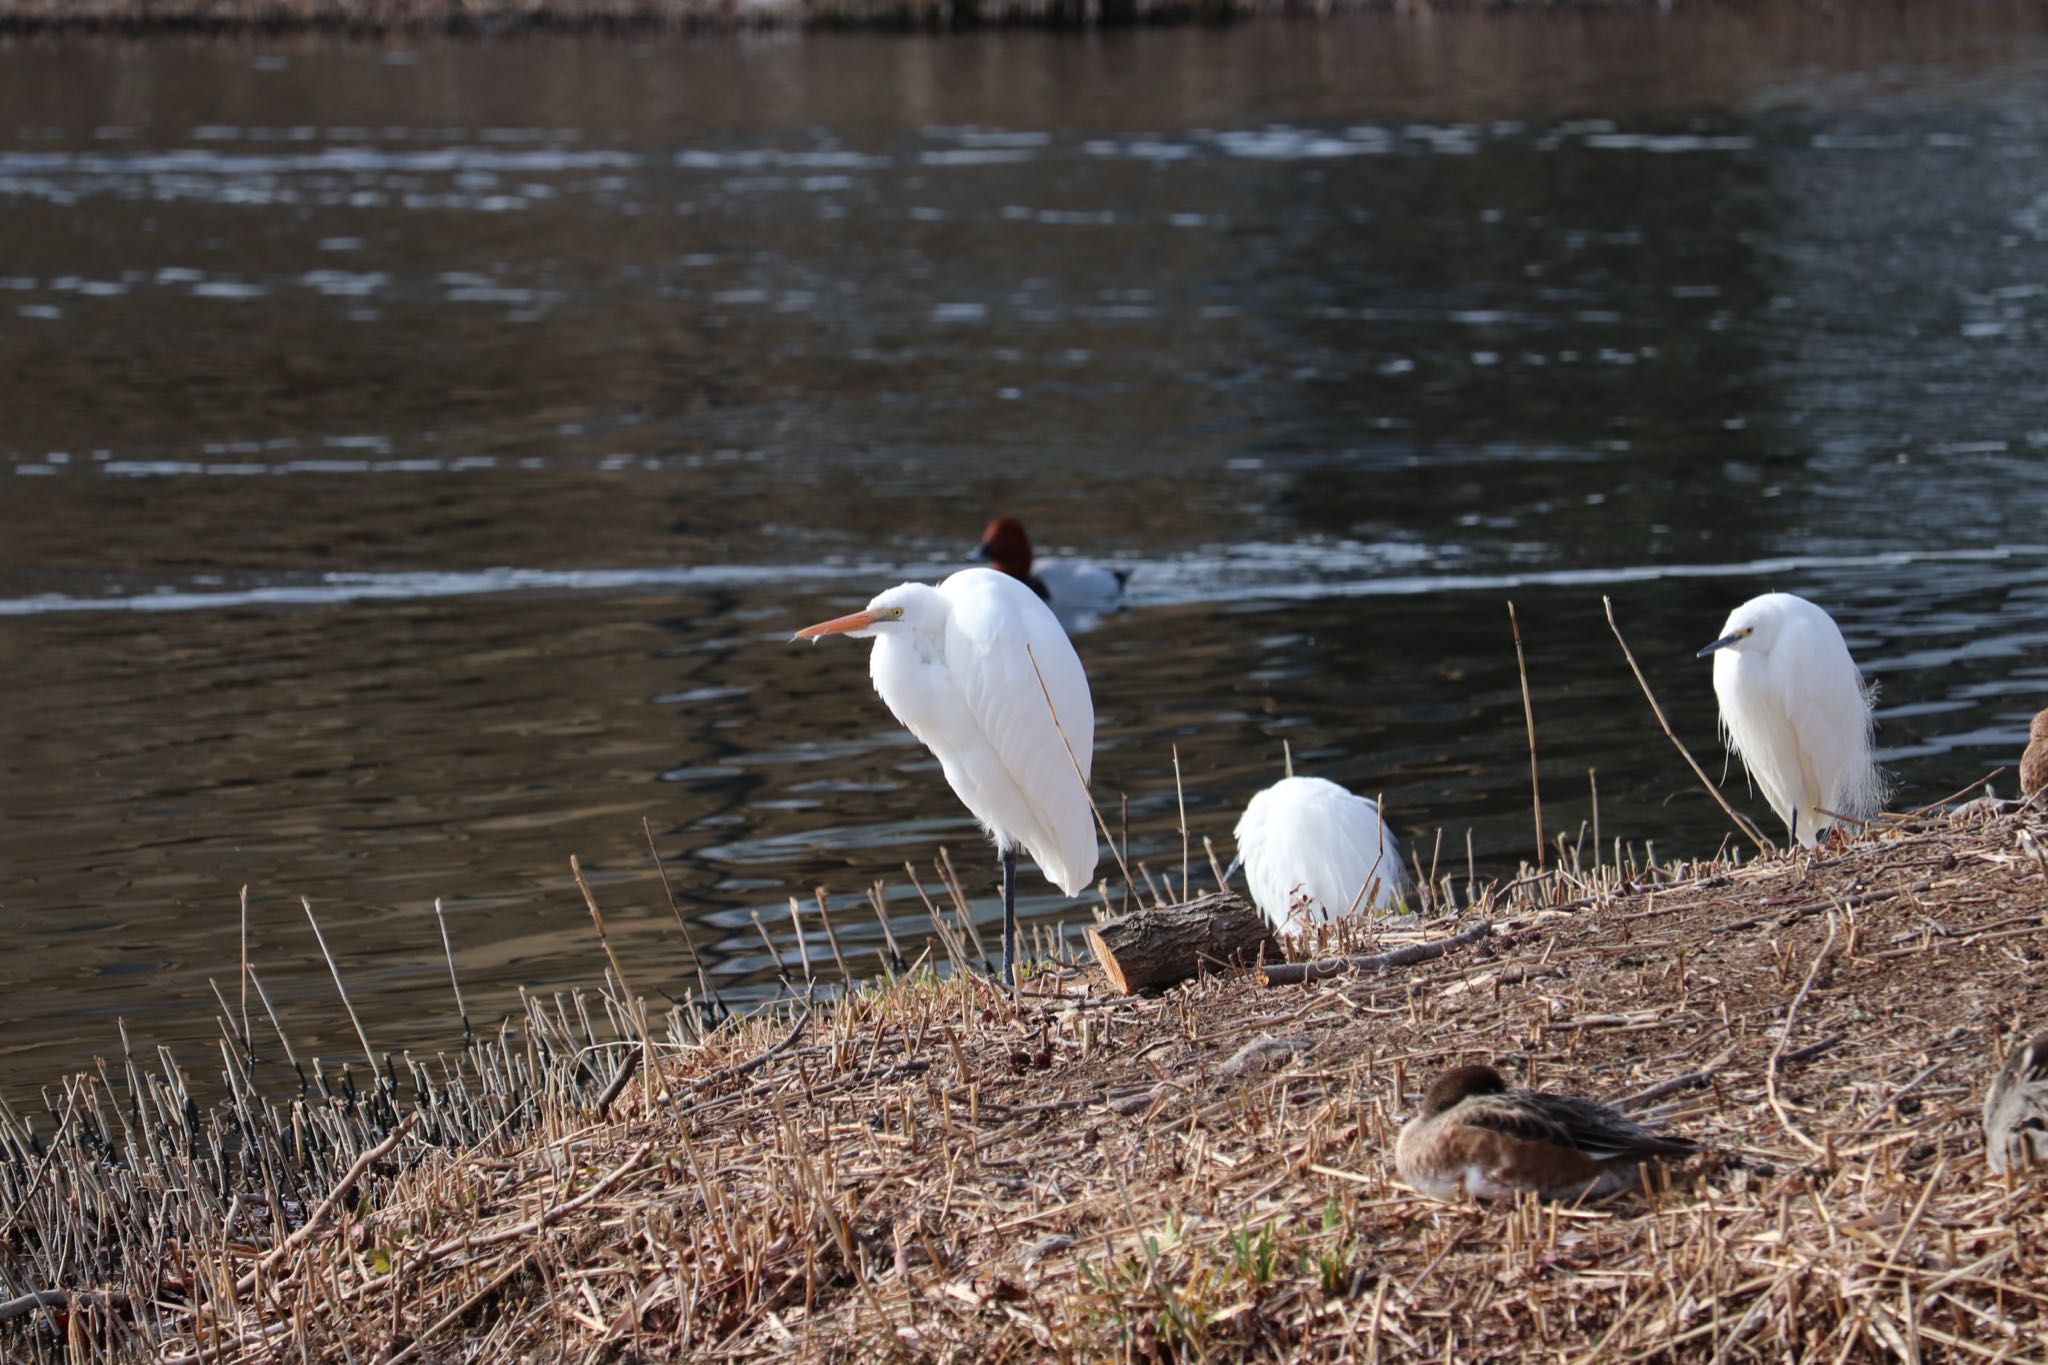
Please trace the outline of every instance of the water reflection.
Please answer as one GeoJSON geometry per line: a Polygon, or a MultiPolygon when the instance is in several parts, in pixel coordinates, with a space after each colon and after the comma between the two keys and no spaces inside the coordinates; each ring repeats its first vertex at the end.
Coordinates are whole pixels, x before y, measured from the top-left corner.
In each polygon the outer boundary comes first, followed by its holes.
{"type": "MultiPolygon", "coordinates": [[[[1687,740],[1714,753],[1708,672],[1690,656],[1739,599],[1778,586],[1827,604],[1882,693],[1880,743],[1908,801],[1938,797],[2014,756],[2043,683],[2048,554],[2036,525],[2048,435],[2029,401],[2044,329],[2043,21],[2030,9],[1438,17],[1100,36],[425,44],[407,53],[313,42],[0,45],[0,519],[0,899],[1,1087],[17,1091],[113,1046],[117,1012],[146,1040],[199,1041],[237,955],[236,889],[252,885],[259,964],[302,1053],[353,1046],[296,897],[310,896],[379,1041],[434,1045],[453,1033],[431,904],[444,899],[472,1007],[596,980],[603,968],[566,860],[579,854],[639,985],[681,993],[696,980],[645,846],[644,816],[712,968],[743,994],[773,981],[754,918],[787,939],[787,897],[831,886],[842,947],[859,967],[882,939],[859,894],[874,880],[908,936],[925,912],[901,866],[946,845],[979,894],[990,880],[978,834],[845,653],[790,648],[786,634],[906,577],[941,578],[993,512],[1016,513],[1058,551],[1132,564],[1131,607],[1079,637],[1101,714],[1097,772],[1141,861],[1178,872],[1177,747],[1193,826],[1220,839],[1290,742],[1301,766],[1380,796],[1421,857],[1496,873],[1530,852],[1525,740],[1503,599],[1516,601],[1529,649],[1548,830],[1577,839],[1597,769],[1601,830],[1673,853],[1716,848],[1726,823],[1667,750],[1605,628],[1604,593],[1687,740]]],[[[1073,911],[1032,885],[1026,912],[1073,911]]]]}

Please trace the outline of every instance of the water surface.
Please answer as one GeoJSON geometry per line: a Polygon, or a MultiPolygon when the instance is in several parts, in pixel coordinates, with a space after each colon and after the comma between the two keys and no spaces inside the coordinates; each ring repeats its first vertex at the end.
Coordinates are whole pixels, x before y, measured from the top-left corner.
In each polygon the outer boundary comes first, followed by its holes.
{"type": "MultiPolygon", "coordinates": [[[[925,916],[900,868],[946,845],[979,894],[992,883],[984,848],[931,762],[873,698],[859,646],[792,647],[787,634],[903,578],[948,573],[994,511],[1018,514],[1048,543],[1133,567],[1131,607],[1077,638],[1100,711],[1097,779],[1154,872],[1180,862],[1172,753],[1178,746],[1191,824],[1219,841],[1291,743],[1298,766],[1379,794],[1423,851],[1497,875],[1531,853],[1525,735],[1505,603],[1516,602],[1528,651],[1549,829],[1577,837],[1597,769],[1602,829],[1671,856],[1719,848],[1727,825],[1660,736],[1605,627],[1605,593],[1684,737],[1719,771],[1707,665],[1690,657],[1740,599],[1777,587],[1823,602],[1882,691],[1879,735],[1903,803],[1933,800],[2016,758],[2048,664],[2047,422],[2038,403],[2048,290],[2048,16],[2024,7],[1376,19],[1104,34],[406,43],[18,41],[0,50],[0,947],[0,1090],[17,1095],[132,1038],[201,1055],[220,989],[235,995],[239,887],[251,887],[256,961],[300,1052],[342,1059],[356,1047],[297,898],[310,897],[377,1046],[439,1046],[457,1029],[431,904],[445,905],[473,1016],[601,976],[603,960],[566,862],[580,856],[639,988],[683,994],[695,977],[644,845],[647,820],[715,979],[744,998],[774,989],[753,915],[788,940],[787,897],[829,886],[858,971],[881,934],[857,897],[878,879],[913,945],[925,916]]],[[[1082,914],[1030,878],[1032,915],[1082,914]]]]}

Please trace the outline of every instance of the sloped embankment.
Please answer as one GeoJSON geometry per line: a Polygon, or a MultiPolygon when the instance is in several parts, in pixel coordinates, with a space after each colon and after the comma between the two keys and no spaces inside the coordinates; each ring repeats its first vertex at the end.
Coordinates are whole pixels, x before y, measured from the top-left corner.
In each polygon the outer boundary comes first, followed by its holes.
{"type": "MultiPolygon", "coordinates": [[[[1894,821],[1839,853],[1687,868],[1654,889],[1587,875],[1566,908],[1544,908],[1526,887],[1487,912],[1493,931],[1479,942],[1398,970],[1274,988],[1250,972],[1209,978],[1148,999],[1112,996],[1088,967],[1042,976],[1014,1002],[986,980],[915,978],[730,1028],[632,1078],[601,1117],[587,1088],[551,1087],[522,1131],[430,1150],[409,1130],[280,1255],[255,1245],[167,1248],[163,1283],[105,1285],[141,1301],[65,1320],[126,1350],[213,1360],[471,1360],[1272,1358],[1713,1358],[2040,1357],[2048,1353],[2048,1292],[2038,1237],[2048,1197],[1988,1174],[1976,1112],[1998,1046],[2048,1019],[2038,995],[2048,948],[2048,820],[1989,813],[1894,821]],[[1461,1209],[1419,1199],[1393,1178],[1392,1136],[1437,1068],[1495,1059],[1519,1081],[1621,1101],[1712,1146],[1660,1191],[1586,1208],[1461,1209]]],[[[39,1309],[9,1330],[55,1352],[53,1319],[39,1309]]],[[[1398,937],[1436,939],[1473,926],[1475,912],[1398,937]]]]}

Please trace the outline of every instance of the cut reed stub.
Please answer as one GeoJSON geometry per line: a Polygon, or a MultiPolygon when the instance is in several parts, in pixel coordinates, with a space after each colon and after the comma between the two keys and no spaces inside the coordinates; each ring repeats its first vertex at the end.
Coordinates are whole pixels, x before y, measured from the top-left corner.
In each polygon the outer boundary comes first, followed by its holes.
{"type": "Polygon", "coordinates": [[[1124,994],[1162,989],[1201,974],[1234,965],[1248,966],[1279,955],[1279,944],[1268,921],[1236,893],[1222,891],[1177,904],[1146,907],[1086,928],[1087,939],[1111,985],[1124,994]]]}

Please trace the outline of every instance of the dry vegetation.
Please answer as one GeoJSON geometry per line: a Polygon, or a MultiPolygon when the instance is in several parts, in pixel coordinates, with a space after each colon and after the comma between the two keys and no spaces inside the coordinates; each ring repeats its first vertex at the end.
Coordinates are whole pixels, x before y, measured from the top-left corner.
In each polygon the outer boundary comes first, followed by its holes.
{"type": "Polygon", "coordinates": [[[1264,986],[1254,972],[1211,977],[1152,998],[1114,997],[1087,966],[1048,968],[1014,1001],[983,977],[918,970],[830,1002],[797,1002],[701,1035],[678,1014],[655,1033],[655,1062],[626,1071],[643,1035],[609,995],[528,1008],[524,1025],[452,1057],[264,1100],[224,1045],[230,1104],[201,1112],[169,1059],[72,1081],[37,1125],[9,1115],[0,1165],[0,1298],[47,1291],[0,1308],[5,1359],[409,1361],[764,1359],[2040,1359],[2048,1355],[2048,1283],[2038,1242],[2048,1194],[1988,1175],[1976,1107],[1997,1050],[2042,1019],[2037,997],[2048,941],[2048,819],[1981,807],[1969,812],[1897,819],[1825,855],[1649,869],[1581,866],[1483,893],[1462,911],[1352,949],[1492,930],[1428,962],[1296,986],[1264,986]],[[1665,1188],[1596,1206],[1482,1209],[1429,1203],[1400,1186],[1389,1167],[1392,1135],[1438,1067],[1495,1058],[1526,1083],[1608,1097],[1711,1144],[1665,1188]]]}

